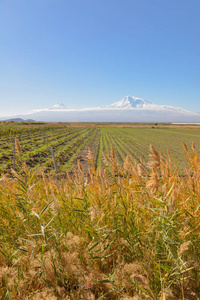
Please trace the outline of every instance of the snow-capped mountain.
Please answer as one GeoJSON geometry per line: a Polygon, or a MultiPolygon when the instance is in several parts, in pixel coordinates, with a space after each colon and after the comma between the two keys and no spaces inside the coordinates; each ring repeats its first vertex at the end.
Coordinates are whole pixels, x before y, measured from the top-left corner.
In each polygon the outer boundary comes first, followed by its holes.
{"type": "Polygon", "coordinates": [[[131,96],[127,96],[121,100],[110,105],[104,106],[104,108],[126,108],[124,109],[133,108],[139,108],[147,106],[153,104],[149,101],[143,100],[143,99],[131,96]]]}
{"type": "Polygon", "coordinates": [[[60,103],[58,103],[54,105],[49,108],[49,110],[55,110],[53,111],[62,110],[66,110],[67,108],[64,104],[60,103]]]}
{"type": "Polygon", "coordinates": [[[131,96],[127,96],[119,101],[109,105],[103,107],[83,108],[79,109],[67,108],[64,104],[60,103],[54,105],[50,108],[42,109],[38,110],[38,109],[33,112],[26,115],[13,116],[16,117],[25,119],[29,118],[33,119],[37,121],[60,122],[168,122],[172,122],[200,123],[200,114],[183,109],[178,107],[165,105],[158,105],[146,100],[139,98],[131,96]]]}
{"type": "Polygon", "coordinates": [[[104,108],[113,109],[131,109],[141,111],[139,110],[144,110],[164,112],[168,112],[182,114],[189,114],[196,115],[196,113],[177,107],[173,106],[165,105],[158,105],[146,100],[132,96],[127,96],[121,100],[110,105],[104,106],[104,108]]]}

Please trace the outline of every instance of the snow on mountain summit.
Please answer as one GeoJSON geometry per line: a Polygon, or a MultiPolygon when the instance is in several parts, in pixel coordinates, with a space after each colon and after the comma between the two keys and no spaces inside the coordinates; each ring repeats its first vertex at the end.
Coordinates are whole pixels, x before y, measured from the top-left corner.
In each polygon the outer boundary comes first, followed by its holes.
{"type": "Polygon", "coordinates": [[[183,114],[196,115],[198,114],[178,107],[167,105],[158,105],[146,100],[132,96],[127,96],[121,100],[110,105],[105,106],[102,108],[106,109],[110,109],[135,110],[139,112],[140,111],[145,110],[149,112],[161,112],[177,114],[183,114]]]}
{"type": "Polygon", "coordinates": [[[143,100],[143,99],[131,96],[127,96],[121,100],[110,105],[104,106],[106,108],[141,108],[147,105],[151,105],[152,103],[149,101],[143,100]]]}
{"type": "Polygon", "coordinates": [[[64,105],[65,104],[60,103],[58,103],[54,105],[49,108],[49,110],[64,110],[68,108],[64,105]]]}

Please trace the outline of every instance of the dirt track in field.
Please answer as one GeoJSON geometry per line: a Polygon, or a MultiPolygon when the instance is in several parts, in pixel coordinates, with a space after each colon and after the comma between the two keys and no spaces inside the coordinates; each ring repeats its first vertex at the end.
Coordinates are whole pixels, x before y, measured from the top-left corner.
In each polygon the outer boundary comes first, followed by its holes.
{"type": "Polygon", "coordinates": [[[77,160],[79,160],[81,164],[83,171],[84,175],[87,175],[88,171],[89,162],[87,158],[88,154],[88,149],[90,148],[93,154],[95,163],[97,162],[97,158],[99,150],[99,135],[100,131],[98,128],[95,133],[93,138],[89,140],[89,142],[79,151],[78,152],[76,157],[73,163],[74,167],[69,173],[72,175],[74,174],[74,170],[76,170],[78,169],[77,164],[77,160]]]}

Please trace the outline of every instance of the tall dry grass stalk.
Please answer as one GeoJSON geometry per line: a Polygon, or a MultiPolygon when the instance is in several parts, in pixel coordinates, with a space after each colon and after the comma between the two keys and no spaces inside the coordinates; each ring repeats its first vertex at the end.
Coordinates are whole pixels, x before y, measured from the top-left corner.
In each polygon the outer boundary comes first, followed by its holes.
{"type": "Polygon", "coordinates": [[[116,163],[113,148],[109,156],[104,153],[105,169],[99,168],[96,172],[94,158],[90,149],[88,153],[89,167],[88,176],[84,176],[80,162],[73,178],[59,179],[49,174],[34,175],[24,163],[18,171],[13,171],[13,177],[11,181],[4,175],[0,183],[0,267],[0,299],[141,299],[195,299],[199,298],[200,282],[199,274],[200,270],[200,176],[199,170],[200,164],[193,144],[191,153],[185,148],[190,167],[182,173],[173,163],[169,154],[165,157],[151,146],[151,155],[147,165],[133,161],[128,156],[122,166],[116,163]]]}
{"type": "Polygon", "coordinates": [[[17,138],[15,138],[15,147],[19,155],[20,154],[21,156],[22,152],[21,147],[17,138]]]}

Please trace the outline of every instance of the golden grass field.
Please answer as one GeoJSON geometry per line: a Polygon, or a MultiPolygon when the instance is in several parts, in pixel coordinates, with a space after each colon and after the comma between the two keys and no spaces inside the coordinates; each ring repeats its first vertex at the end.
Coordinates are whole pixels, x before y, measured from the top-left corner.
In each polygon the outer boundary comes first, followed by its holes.
{"type": "Polygon", "coordinates": [[[178,299],[200,299],[200,162],[193,143],[190,151],[184,144],[185,153],[190,165],[181,173],[169,155],[165,157],[151,146],[148,163],[136,162],[127,156],[123,164],[116,163],[114,151],[111,147],[110,155],[103,154],[104,168],[95,169],[94,158],[89,148],[87,157],[89,164],[88,176],[84,175],[80,161],[73,178],[62,178],[48,174],[36,175],[22,162],[20,144],[16,141],[18,164],[11,180],[4,175],[0,182],[0,299],[27,299],[42,300],[66,299],[83,299],[87,300],[100,299],[157,299],[161,300],[178,299]]]}

